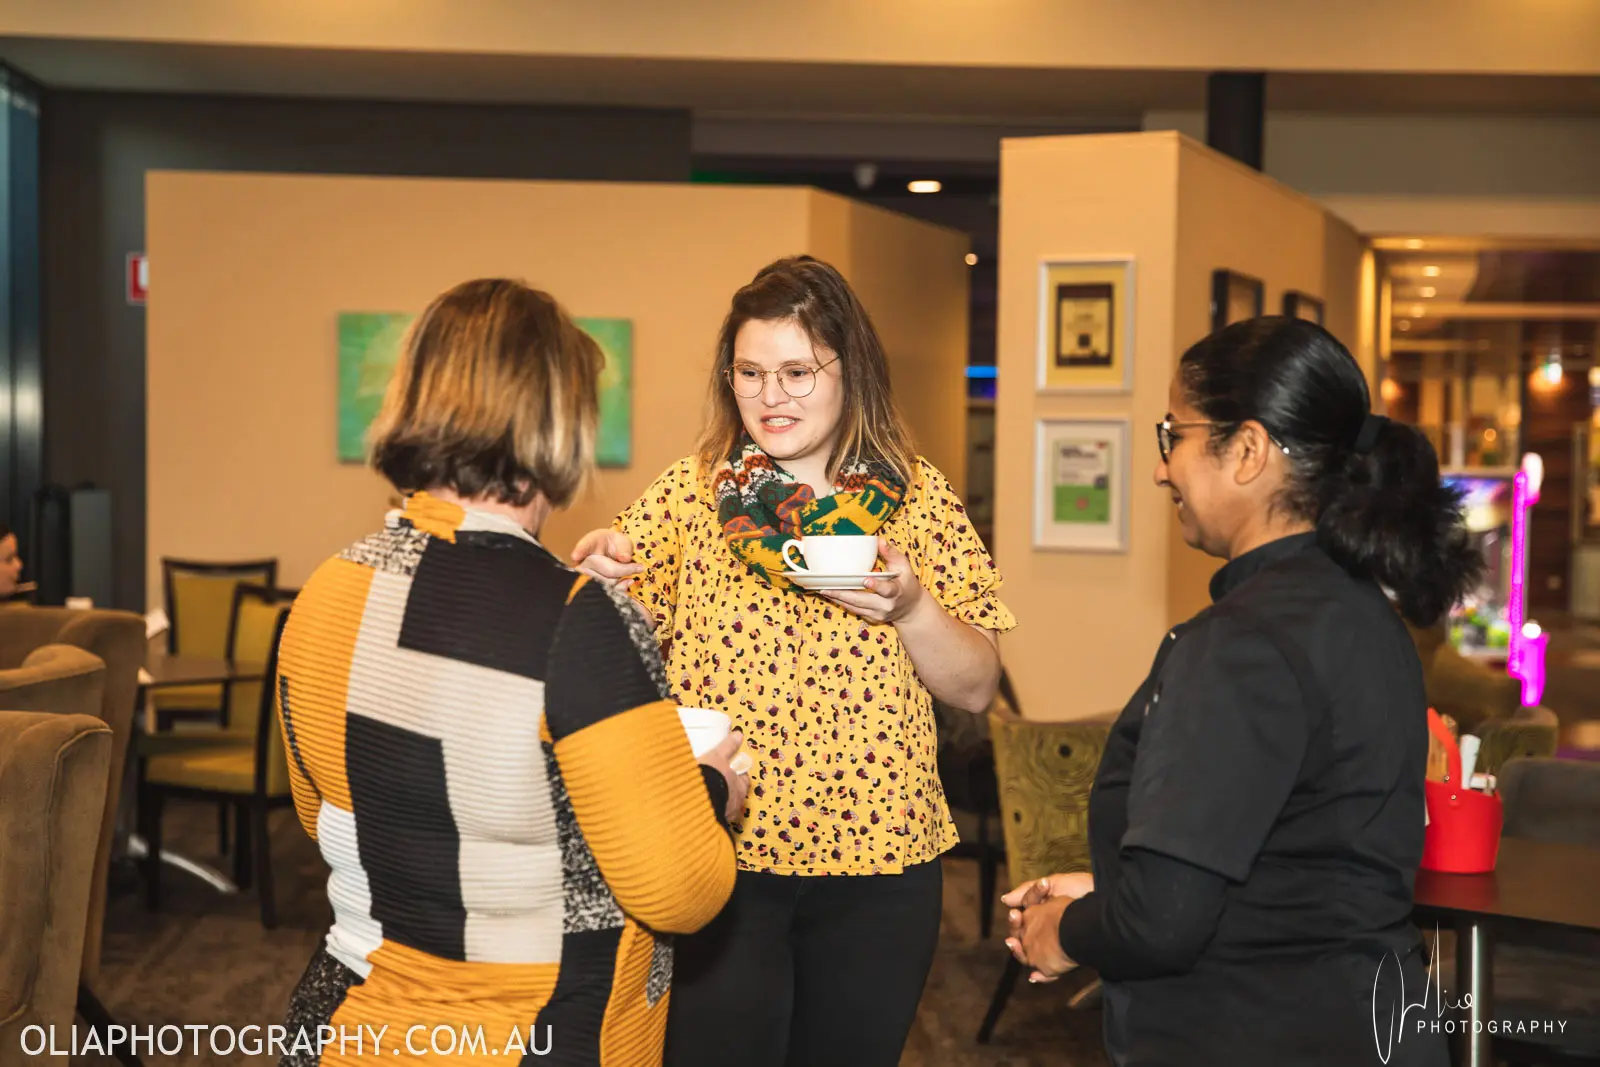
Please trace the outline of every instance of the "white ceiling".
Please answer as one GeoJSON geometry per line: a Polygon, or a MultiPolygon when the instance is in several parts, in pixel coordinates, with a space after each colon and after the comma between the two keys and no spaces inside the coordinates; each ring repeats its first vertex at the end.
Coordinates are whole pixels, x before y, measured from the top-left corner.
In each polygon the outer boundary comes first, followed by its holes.
{"type": "MultiPolygon", "coordinates": [[[[602,57],[449,54],[0,37],[0,58],[48,87],[158,92],[287,95],[383,99],[672,107],[718,116],[919,120],[1024,124],[1129,123],[1148,111],[1203,108],[1206,78],[1203,72],[779,63],[602,57]]],[[[1283,73],[1268,77],[1268,106],[1273,110],[1412,113],[1427,112],[1600,114],[1600,77],[1582,77],[1283,73]]]]}

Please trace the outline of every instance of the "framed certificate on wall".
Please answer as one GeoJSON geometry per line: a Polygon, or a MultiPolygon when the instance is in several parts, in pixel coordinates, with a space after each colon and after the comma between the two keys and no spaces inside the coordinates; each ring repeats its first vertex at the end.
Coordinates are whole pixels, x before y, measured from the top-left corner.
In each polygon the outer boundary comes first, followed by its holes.
{"type": "Polygon", "coordinates": [[[1041,265],[1039,300],[1039,337],[1037,389],[1047,392],[1124,393],[1131,391],[1132,373],[1134,302],[1133,263],[1131,256],[1088,259],[1047,258],[1041,265]]]}
{"type": "Polygon", "coordinates": [[[1223,269],[1213,271],[1211,311],[1212,332],[1218,331],[1231,324],[1264,315],[1264,286],[1261,280],[1254,277],[1223,269]]]}
{"type": "Polygon", "coordinates": [[[1300,291],[1290,290],[1283,293],[1282,304],[1282,314],[1287,317],[1304,319],[1324,326],[1324,304],[1322,300],[1300,291]]]}
{"type": "Polygon", "coordinates": [[[1035,482],[1033,547],[1040,549],[1095,552],[1125,552],[1128,547],[1127,499],[1130,456],[1129,423],[1126,418],[1039,419],[1036,428],[1035,482]]]}

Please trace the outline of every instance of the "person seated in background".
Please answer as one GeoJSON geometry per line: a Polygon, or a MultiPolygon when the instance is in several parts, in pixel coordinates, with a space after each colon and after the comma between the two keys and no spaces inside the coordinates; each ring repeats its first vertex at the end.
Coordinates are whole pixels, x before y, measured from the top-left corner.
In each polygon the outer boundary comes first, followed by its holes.
{"type": "MultiPolygon", "coordinates": [[[[484,1063],[522,1047],[547,1051],[555,1064],[659,1064],[672,968],[671,935],[695,932],[719,913],[734,887],[735,861],[728,821],[743,811],[748,779],[729,768],[742,739],[734,732],[696,765],[649,626],[623,596],[563,565],[537,539],[547,515],[570,501],[592,466],[602,353],[550,296],[511,280],[480,280],[461,284],[435,299],[413,326],[372,433],[372,464],[405,498],[381,529],[320,566],[297,598],[284,633],[277,681],[294,798],[300,819],[328,862],[334,925],[291,996],[289,1029],[390,1027],[385,1055],[425,1051],[402,1038],[413,1025],[482,1034],[484,1063]]],[[[375,1050],[329,1044],[324,1062],[375,1050]]]]}
{"type": "Polygon", "coordinates": [[[1429,742],[1422,668],[1401,617],[1421,627],[1433,623],[1470,587],[1482,563],[1465,530],[1456,493],[1442,484],[1435,452],[1421,432],[1370,413],[1368,388],[1357,362],[1325,329],[1303,320],[1271,317],[1234,324],[1191,347],[1181,359],[1158,436],[1157,484],[1170,492],[1185,543],[1228,562],[1211,579],[1212,606],[1164,635],[1148,677],[1113,726],[1090,797],[1089,832],[1093,874],[1056,875],[1013,890],[1009,948],[1040,980],[1082,963],[1102,976],[1107,1057],[1117,1067],[1186,1063],[1441,1067],[1447,1062],[1444,1035],[1401,1024],[1427,982],[1422,938],[1411,917],[1425,824],[1424,781],[1429,742]]]}
{"type": "Polygon", "coordinates": [[[18,538],[6,523],[0,521],[0,603],[11,600],[18,595],[23,567],[23,561],[19,553],[18,538]]]}

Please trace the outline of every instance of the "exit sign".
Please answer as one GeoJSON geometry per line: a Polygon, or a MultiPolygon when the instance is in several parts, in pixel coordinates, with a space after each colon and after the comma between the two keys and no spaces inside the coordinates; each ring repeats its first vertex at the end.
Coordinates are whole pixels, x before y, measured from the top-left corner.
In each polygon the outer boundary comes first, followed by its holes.
{"type": "Polygon", "coordinates": [[[148,292],[148,257],[142,253],[129,253],[126,258],[125,278],[126,282],[126,298],[129,305],[142,305],[147,302],[148,292]]]}

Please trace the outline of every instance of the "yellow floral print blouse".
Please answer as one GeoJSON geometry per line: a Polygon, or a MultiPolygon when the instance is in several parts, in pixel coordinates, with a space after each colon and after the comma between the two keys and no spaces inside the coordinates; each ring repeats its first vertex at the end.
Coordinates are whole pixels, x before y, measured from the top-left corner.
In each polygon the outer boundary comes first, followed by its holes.
{"type": "MultiPolygon", "coordinates": [[[[732,555],[721,534],[709,485],[691,457],[669,468],[614,524],[635,545],[635,561],[646,566],[630,591],[655,617],[671,684],[681,704],[719,709],[729,714],[755,760],[746,815],[735,827],[741,869],[788,874],[887,874],[938,857],[958,840],[936,771],[936,731],[931,699],[891,624],[873,624],[821,597],[798,590],[773,590],[732,555]]],[[[879,532],[909,556],[923,585],[954,618],[999,633],[1016,623],[997,595],[1001,577],[948,482],[933,465],[921,460],[903,506],[879,532]]]]}

